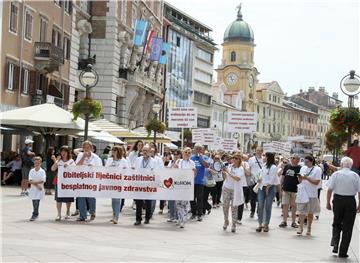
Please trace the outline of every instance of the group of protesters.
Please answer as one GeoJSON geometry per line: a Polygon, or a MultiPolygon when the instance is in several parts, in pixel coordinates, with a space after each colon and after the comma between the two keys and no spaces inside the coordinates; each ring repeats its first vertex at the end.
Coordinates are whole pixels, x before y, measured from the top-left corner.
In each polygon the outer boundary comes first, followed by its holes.
{"type": "MultiPolygon", "coordinates": [[[[45,194],[44,184],[49,181],[49,173],[57,173],[59,167],[76,166],[98,166],[145,169],[188,169],[194,173],[194,201],[175,200],[160,200],[159,214],[162,214],[167,204],[169,215],[168,221],[183,229],[188,219],[201,222],[206,214],[222,206],[224,218],[223,231],[230,227],[231,232],[236,232],[237,225],[242,225],[244,207],[250,207],[250,219],[257,215],[258,226],[255,232],[268,232],[275,198],[282,207],[282,220],[278,227],[283,228],[288,226],[289,211],[291,220],[290,226],[298,236],[302,236],[306,224],[306,235],[311,236],[314,217],[319,218],[320,210],[320,192],[322,188],[322,179],[330,178],[327,185],[328,189],[326,207],[334,212],[332,247],[334,253],[338,253],[340,257],[347,257],[356,211],[360,213],[360,205],[356,206],[355,195],[357,194],[360,201],[360,181],[358,172],[359,164],[357,158],[342,157],[340,168],[309,155],[302,161],[299,155],[293,153],[289,159],[270,152],[264,153],[262,147],[257,147],[255,153],[250,156],[239,151],[228,153],[221,151],[208,151],[200,144],[195,144],[193,149],[186,147],[181,151],[165,151],[161,157],[155,143],[146,144],[142,141],[136,141],[128,153],[123,145],[108,146],[102,155],[98,156],[94,151],[94,145],[89,141],[84,141],[80,149],[71,150],[68,146],[61,146],[57,157],[51,150],[46,161],[46,171],[41,168],[43,159],[32,152],[32,141],[27,138],[25,148],[14,159],[15,170],[22,170],[21,194],[30,196],[33,203],[33,213],[29,221],[34,221],[38,218],[40,201],[45,194]],[[341,243],[339,247],[341,230],[343,233],[341,243]],[[231,211],[231,222],[229,218],[229,211],[231,211]],[[211,195],[212,204],[208,203],[211,195]]],[[[89,197],[59,197],[57,187],[57,174],[51,182],[55,187],[55,196],[57,211],[56,222],[63,219],[61,212],[62,203],[66,204],[65,220],[69,219],[73,216],[78,216],[77,221],[85,222],[89,212],[91,221],[96,219],[96,198],[89,197]],[[76,211],[72,215],[70,210],[72,202],[76,202],[76,211]]],[[[157,200],[133,200],[136,209],[134,226],[142,225],[143,210],[145,210],[144,224],[149,224],[154,215],[157,200]]],[[[113,216],[110,221],[114,224],[118,224],[120,213],[125,203],[125,199],[111,198],[113,216]]]]}

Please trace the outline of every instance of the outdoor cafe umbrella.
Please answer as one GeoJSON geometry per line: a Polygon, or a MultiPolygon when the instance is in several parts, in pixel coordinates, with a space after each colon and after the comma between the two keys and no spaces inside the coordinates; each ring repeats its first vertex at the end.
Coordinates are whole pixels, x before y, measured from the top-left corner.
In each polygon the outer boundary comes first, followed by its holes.
{"type": "Polygon", "coordinates": [[[71,132],[69,131],[77,132],[84,129],[84,120],[80,118],[73,120],[73,115],[69,112],[60,107],[59,107],[52,103],[45,103],[43,104],[27,107],[6,111],[0,113],[0,123],[9,127],[22,128],[33,132],[37,132],[43,135],[46,141],[46,149],[50,144],[51,138],[62,131],[71,132]]]}

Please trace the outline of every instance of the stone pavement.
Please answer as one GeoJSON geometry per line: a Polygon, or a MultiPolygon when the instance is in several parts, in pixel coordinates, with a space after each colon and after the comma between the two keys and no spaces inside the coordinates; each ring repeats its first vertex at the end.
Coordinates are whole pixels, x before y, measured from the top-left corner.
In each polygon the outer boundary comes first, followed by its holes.
{"type": "MultiPolygon", "coordinates": [[[[255,233],[256,219],[249,218],[249,210],[244,211],[243,225],[239,226],[236,234],[222,231],[223,218],[221,209],[213,209],[212,213],[204,218],[203,222],[189,222],[184,229],[177,228],[174,224],[166,222],[166,215],[160,215],[156,213],[150,225],[134,226],[134,212],[127,203],[117,226],[108,222],[111,217],[111,201],[107,199],[97,199],[97,218],[94,222],[79,223],[72,219],[68,221],[55,222],[56,210],[54,196],[47,196],[40,204],[40,216],[37,222],[29,222],[32,208],[30,200],[26,197],[19,197],[19,188],[9,187],[2,187],[1,199],[2,209],[2,262],[73,262],[77,261],[106,262],[127,262],[140,261],[163,262],[246,262],[252,261],[275,262],[331,262],[359,262],[359,215],[357,219],[349,252],[350,258],[345,260],[332,255],[330,246],[332,213],[324,208],[323,201],[320,219],[314,223],[312,237],[297,237],[294,230],[290,228],[281,229],[277,226],[281,221],[281,210],[275,204],[269,233],[255,233]]],[[[326,200],[324,190],[321,199],[326,200]]]]}

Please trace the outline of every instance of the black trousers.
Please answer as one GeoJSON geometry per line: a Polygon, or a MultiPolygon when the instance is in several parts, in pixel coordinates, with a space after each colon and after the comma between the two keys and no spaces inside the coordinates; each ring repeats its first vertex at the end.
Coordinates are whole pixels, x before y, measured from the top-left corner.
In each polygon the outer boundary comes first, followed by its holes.
{"type": "Polygon", "coordinates": [[[205,213],[205,210],[211,210],[212,206],[210,205],[208,201],[209,195],[210,194],[211,194],[213,201],[213,205],[214,203],[214,193],[216,189],[214,185],[214,187],[210,187],[204,186],[204,200],[203,213],[205,213]]]}
{"type": "Polygon", "coordinates": [[[333,210],[334,216],[333,223],[332,238],[331,245],[338,246],[340,241],[340,234],[342,230],[342,234],[341,243],[339,249],[339,255],[346,255],[349,247],[352,235],[353,227],[356,216],[356,202],[354,196],[341,196],[335,194],[333,200],[333,210]]]}
{"type": "Polygon", "coordinates": [[[241,221],[243,216],[244,206],[245,203],[247,203],[250,201],[250,193],[251,189],[247,186],[245,187],[243,187],[244,198],[245,200],[243,201],[245,201],[243,205],[238,206],[238,214],[237,218],[240,222],[241,221]]]}
{"type": "Polygon", "coordinates": [[[165,206],[165,202],[167,201],[164,200],[160,200],[160,210],[163,210],[165,206]]]}
{"type": "Polygon", "coordinates": [[[222,191],[223,181],[218,181],[220,182],[216,182],[216,184],[213,197],[213,205],[217,205],[221,203],[220,202],[222,191]]]}
{"type": "Polygon", "coordinates": [[[253,189],[255,186],[256,185],[251,185],[253,186],[248,186],[250,199],[251,211],[251,213],[255,213],[256,207],[257,197],[257,193],[254,192],[253,189]]]}
{"type": "Polygon", "coordinates": [[[136,221],[142,221],[142,210],[145,202],[145,207],[146,211],[145,218],[146,220],[150,220],[151,216],[151,200],[135,200],[136,208],[136,221]]]}
{"type": "Polygon", "coordinates": [[[194,191],[194,200],[190,202],[191,208],[191,212],[193,216],[202,216],[203,211],[204,195],[204,185],[195,184],[194,191]]]}
{"type": "Polygon", "coordinates": [[[40,200],[32,200],[33,207],[33,211],[32,216],[34,217],[38,217],[39,215],[39,208],[40,200]]]}

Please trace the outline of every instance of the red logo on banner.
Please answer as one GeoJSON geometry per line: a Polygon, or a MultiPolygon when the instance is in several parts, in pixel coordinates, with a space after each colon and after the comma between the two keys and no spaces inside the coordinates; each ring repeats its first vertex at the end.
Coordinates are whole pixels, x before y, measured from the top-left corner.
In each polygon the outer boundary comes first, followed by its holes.
{"type": "Polygon", "coordinates": [[[170,188],[172,186],[173,180],[172,178],[168,178],[170,179],[165,179],[164,182],[165,187],[166,185],[166,188],[170,188]]]}

